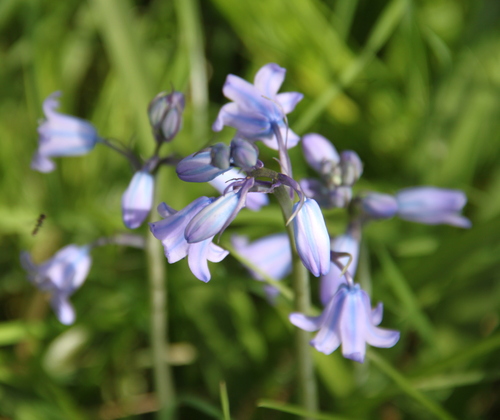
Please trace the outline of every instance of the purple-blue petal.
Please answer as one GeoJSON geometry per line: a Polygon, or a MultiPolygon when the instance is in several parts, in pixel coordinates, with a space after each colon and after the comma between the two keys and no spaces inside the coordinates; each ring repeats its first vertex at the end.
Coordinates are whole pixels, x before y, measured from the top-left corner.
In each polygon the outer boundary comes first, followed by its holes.
{"type": "Polygon", "coordinates": [[[188,243],[193,243],[200,242],[216,235],[221,230],[238,206],[240,196],[239,192],[230,191],[225,195],[220,197],[199,212],[188,224],[185,231],[185,237],[188,243]]]}
{"type": "Polygon", "coordinates": [[[396,198],[390,195],[372,192],[364,196],[361,200],[361,206],[364,213],[369,217],[375,219],[385,219],[393,217],[397,213],[398,209],[398,204],[396,198]]]}
{"type": "Polygon", "coordinates": [[[254,80],[254,84],[257,89],[265,95],[270,98],[274,98],[281,86],[285,78],[286,73],[286,69],[285,69],[274,63],[268,63],[259,69],[255,76],[254,80]]]}
{"type": "Polygon", "coordinates": [[[153,236],[161,241],[164,247],[165,255],[169,263],[174,263],[185,257],[188,253],[189,245],[184,236],[184,231],[189,223],[200,211],[213,202],[213,199],[206,197],[200,197],[181,210],[160,221],[149,224],[153,236]]]}

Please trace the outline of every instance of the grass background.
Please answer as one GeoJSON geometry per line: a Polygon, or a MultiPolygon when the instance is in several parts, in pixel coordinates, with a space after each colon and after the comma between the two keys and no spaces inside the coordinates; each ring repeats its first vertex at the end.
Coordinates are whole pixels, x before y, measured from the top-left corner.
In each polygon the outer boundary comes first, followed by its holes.
{"type": "MultiPolygon", "coordinates": [[[[0,359],[0,417],[19,420],[153,418],[154,402],[148,332],[149,318],[145,258],[141,251],[110,246],[96,250],[88,280],[72,299],[79,315],[74,327],[60,326],[41,294],[28,284],[19,263],[19,251],[28,250],[41,262],[69,243],[83,244],[123,230],[119,200],[133,173],[124,159],[101,146],[83,158],[57,159],[57,170],[47,175],[30,171],[29,164],[37,143],[36,129],[43,99],[55,90],[63,90],[62,111],[93,121],[102,136],[121,139],[146,158],[154,147],[145,109],[156,93],[174,86],[187,94],[184,128],[169,148],[173,153],[189,154],[216,138],[209,128],[224,100],[221,89],[228,72],[250,79],[261,65],[273,61],[289,69],[283,90],[304,92],[305,98],[288,118],[297,133],[318,132],[332,140],[338,150],[355,149],[365,163],[364,177],[355,189],[392,193],[407,186],[428,184],[465,190],[470,200],[465,210],[474,227],[466,231],[446,226],[424,226],[392,219],[365,228],[358,280],[372,290],[373,301],[383,300],[386,310],[383,326],[400,329],[403,337],[393,350],[372,349],[364,366],[342,358],[338,351],[329,356],[315,353],[324,419],[497,419],[500,415],[499,251],[500,223],[500,3],[495,0],[198,0],[93,0],[83,1],[1,0],[0,5],[0,359]],[[48,216],[37,237],[30,235],[40,212],[48,216]]],[[[213,279],[208,286],[193,278],[184,261],[169,267],[169,286],[171,354],[182,419],[222,418],[219,382],[225,380],[233,419],[293,419],[294,387],[293,330],[286,317],[291,309],[284,300],[273,308],[266,303],[259,286],[232,257],[211,267],[213,279]]],[[[245,210],[222,237],[224,244],[236,230],[257,237],[284,229],[275,204],[258,216],[245,210]]],[[[161,169],[162,199],[178,209],[201,194],[214,194],[207,185],[188,187],[176,178],[172,168],[161,169]]],[[[331,211],[326,214],[331,234],[341,233],[345,227],[343,212],[331,211]]],[[[296,177],[310,175],[298,148],[291,151],[296,177]]],[[[231,139],[228,129],[216,141],[231,139]]]]}

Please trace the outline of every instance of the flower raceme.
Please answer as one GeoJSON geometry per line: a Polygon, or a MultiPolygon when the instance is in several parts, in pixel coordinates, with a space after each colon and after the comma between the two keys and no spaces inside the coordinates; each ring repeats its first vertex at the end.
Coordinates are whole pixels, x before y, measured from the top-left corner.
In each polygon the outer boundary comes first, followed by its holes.
{"type": "Polygon", "coordinates": [[[162,242],[167,260],[172,264],[187,256],[190,269],[197,278],[205,282],[209,281],[211,277],[207,261],[216,262],[220,262],[228,255],[227,251],[212,243],[214,234],[203,240],[196,243],[188,243],[185,237],[185,231],[186,227],[195,216],[202,210],[214,202],[214,198],[200,197],[180,211],[175,211],[163,203],[158,206],[158,212],[164,219],[150,224],[150,229],[153,235],[162,242]]]}
{"type": "Polygon", "coordinates": [[[29,253],[25,252],[21,253],[21,263],[23,267],[27,272],[29,281],[40,290],[49,293],[51,297],[50,302],[55,313],[60,322],[66,325],[72,324],[75,319],[75,312],[68,298],[82,285],[86,278],[91,267],[90,247],[86,246],[68,245],[60,250],[49,260],[39,265],[34,264],[29,253]]]}
{"type": "Polygon", "coordinates": [[[84,155],[93,149],[99,138],[96,130],[91,123],[82,119],[56,112],[59,105],[58,97],[60,96],[60,92],[55,92],[46,99],[43,104],[45,119],[38,128],[39,138],[38,150],[34,154],[31,164],[31,168],[40,172],[52,172],[55,168],[55,164],[50,158],[55,157],[84,155]]]}
{"type": "Polygon", "coordinates": [[[268,147],[277,150],[279,146],[275,131],[277,126],[288,148],[295,146],[301,138],[288,129],[284,121],[285,115],[293,111],[296,105],[303,97],[302,93],[291,92],[277,94],[285,78],[286,70],[274,63],[269,63],[261,68],[257,73],[254,80],[254,85],[234,75],[228,75],[223,88],[223,92],[226,97],[233,101],[223,106],[220,111],[217,118],[212,127],[214,131],[221,131],[225,125],[236,128],[239,136],[254,140],[262,140],[268,147]]]}
{"type": "Polygon", "coordinates": [[[344,357],[363,363],[365,358],[367,344],[377,347],[386,348],[394,346],[399,339],[400,335],[398,331],[383,329],[378,327],[382,319],[383,313],[383,306],[380,302],[372,311],[368,294],[360,288],[359,284],[342,284],[332,297],[319,317],[309,317],[299,313],[290,313],[289,320],[296,326],[307,331],[319,331],[310,344],[317,350],[328,355],[342,345],[342,353],[344,357]]]}

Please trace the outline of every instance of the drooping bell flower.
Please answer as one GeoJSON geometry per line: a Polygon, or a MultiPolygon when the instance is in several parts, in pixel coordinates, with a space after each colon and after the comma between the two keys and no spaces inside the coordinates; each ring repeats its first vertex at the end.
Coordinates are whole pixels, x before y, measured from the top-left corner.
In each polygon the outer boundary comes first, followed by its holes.
{"type": "MultiPolygon", "coordinates": [[[[236,251],[261,271],[271,278],[276,280],[280,280],[290,273],[292,268],[292,261],[289,238],[286,233],[278,233],[261,238],[250,243],[247,237],[238,235],[233,235],[231,239],[232,244],[236,251]]],[[[250,274],[257,280],[263,281],[265,279],[256,271],[249,268],[250,274]]]]}
{"type": "Polygon", "coordinates": [[[220,262],[228,255],[228,251],[212,243],[213,236],[196,243],[188,243],[184,234],[186,227],[193,218],[202,210],[214,201],[214,198],[200,197],[181,210],[176,211],[163,203],[158,206],[158,211],[164,220],[148,224],[153,235],[162,242],[164,249],[165,255],[169,263],[174,263],[187,256],[190,269],[195,276],[200,280],[208,282],[211,277],[208,265],[208,261],[215,262],[220,262]]]}
{"type": "MultiPolygon", "coordinates": [[[[249,267],[247,267],[252,277],[256,280],[263,281],[264,279],[260,272],[275,280],[281,280],[291,272],[292,268],[292,259],[289,239],[287,233],[278,233],[261,238],[250,243],[246,236],[236,235],[232,235],[231,242],[237,252],[260,271],[256,271],[249,267]]],[[[279,294],[279,289],[271,285],[265,284],[264,289],[267,299],[270,304],[274,304],[279,294]]]]}
{"type": "Polygon", "coordinates": [[[122,197],[122,215],[125,226],[130,229],[135,229],[142,225],[142,224],[149,214],[153,205],[154,185],[154,178],[149,172],[142,170],[135,173],[130,183],[122,197]]]}
{"type": "Polygon", "coordinates": [[[86,278],[91,267],[90,247],[86,246],[68,245],[57,252],[52,258],[41,264],[34,264],[29,253],[25,252],[21,252],[21,263],[23,267],[27,272],[29,281],[40,290],[50,294],[50,303],[57,317],[62,324],[69,325],[75,322],[75,312],[68,298],[82,285],[86,278]]]}
{"type": "Polygon", "coordinates": [[[278,93],[285,77],[286,70],[274,63],[269,63],[261,68],[257,73],[254,80],[254,85],[234,75],[228,75],[223,88],[223,92],[226,97],[233,101],[223,106],[220,111],[217,118],[212,127],[213,131],[220,131],[226,126],[237,128],[239,136],[254,140],[261,140],[269,147],[276,150],[280,149],[274,130],[279,129],[288,149],[294,147],[301,139],[287,127],[284,121],[285,115],[291,112],[304,96],[298,92],[278,93]]]}
{"type": "Polygon", "coordinates": [[[360,363],[364,362],[366,351],[366,344],[382,348],[388,348],[394,346],[399,339],[400,335],[398,331],[383,329],[378,327],[382,319],[384,306],[380,303],[372,310],[368,294],[360,288],[359,284],[342,284],[330,300],[320,316],[316,317],[309,317],[299,313],[292,313],[289,317],[292,324],[306,331],[319,331],[313,339],[310,344],[323,354],[330,354],[342,344],[342,352],[343,356],[360,363]]]}
{"type": "Polygon", "coordinates": [[[242,182],[241,187],[235,190],[234,189],[221,196],[201,210],[188,224],[185,231],[185,237],[188,243],[194,243],[203,241],[214,236],[219,233],[222,233],[237,215],[240,210],[244,207],[249,189],[253,187],[254,183],[254,178],[249,178],[242,182]]]}
{"type": "Polygon", "coordinates": [[[55,168],[55,163],[49,158],[68,156],[78,156],[86,154],[93,149],[99,138],[96,130],[93,125],[89,122],[79,118],[59,113],[56,110],[59,106],[58,96],[62,93],[56,92],[48,97],[43,103],[43,107],[45,118],[38,128],[39,138],[39,143],[38,148],[33,157],[31,164],[31,168],[40,172],[52,172],[55,168]]]}
{"type": "Polygon", "coordinates": [[[405,220],[427,224],[448,224],[454,226],[465,228],[470,228],[471,224],[470,220],[460,214],[467,201],[465,193],[459,190],[452,190],[426,186],[424,187],[414,187],[401,190],[396,194],[397,208],[397,216],[405,220]]]}
{"type": "MultiPolygon", "coordinates": [[[[327,274],[330,269],[330,240],[324,219],[319,206],[315,200],[306,198],[302,206],[293,220],[293,226],[297,251],[305,267],[316,277],[327,274]]],[[[293,211],[294,213],[300,204],[298,201],[294,206],[293,211]]]]}

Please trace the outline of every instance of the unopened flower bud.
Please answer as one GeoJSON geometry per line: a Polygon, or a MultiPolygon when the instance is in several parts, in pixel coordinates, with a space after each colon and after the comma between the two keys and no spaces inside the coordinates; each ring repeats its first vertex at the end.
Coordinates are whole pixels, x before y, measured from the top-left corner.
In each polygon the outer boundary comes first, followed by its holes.
{"type": "Polygon", "coordinates": [[[177,174],[181,180],[188,182],[207,182],[212,180],[227,170],[216,167],[211,164],[212,160],[211,153],[209,150],[204,150],[188,156],[180,161],[176,168],[177,174]]]}
{"type": "Polygon", "coordinates": [[[243,169],[250,169],[256,166],[258,158],[259,152],[257,147],[253,143],[241,138],[234,138],[231,143],[231,156],[235,165],[243,169]]]}
{"type": "Polygon", "coordinates": [[[172,93],[162,92],[155,97],[150,103],[148,109],[148,114],[155,138],[159,142],[169,142],[176,136],[182,125],[182,115],[185,105],[184,95],[174,90],[172,93]]]}
{"type": "Polygon", "coordinates": [[[230,150],[229,146],[228,146],[223,143],[218,143],[210,148],[211,165],[224,170],[228,169],[230,165],[230,150]]]}
{"type": "Polygon", "coordinates": [[[363,165],[357,153],[353,151],[348,150],[341,153],[340,161],[340,165],[342,173],[342,184],[345,185],[352,186],[360,177],[363,171],[363,165]]]}
{"type": "Polygon", "coordinates": [[[309,165],[321,175],[325,175],[331,172],[331,171],[339,162],[340,158],[333,144],[327,139],[319,134],[311,133],[302,137],[302,146],[305,158],[309,165]]]}

